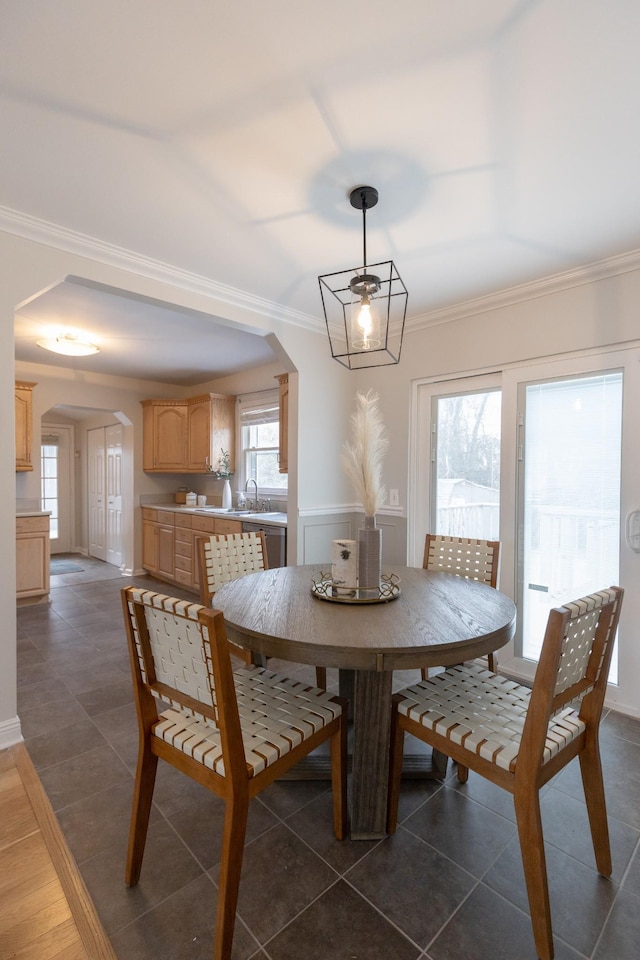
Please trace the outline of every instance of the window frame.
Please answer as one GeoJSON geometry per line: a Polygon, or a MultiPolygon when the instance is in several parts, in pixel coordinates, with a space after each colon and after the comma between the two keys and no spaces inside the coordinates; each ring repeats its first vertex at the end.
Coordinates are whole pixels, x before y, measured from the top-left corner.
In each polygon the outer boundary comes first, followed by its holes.
{"type": "MultiPolygon", "coordinates": [[[[262,446],[252,442],[251,431],[263,424],[276,423],[280,426],[279,391],[277,387],[272,389],[238,397],[238,419],[239,451],[238,462],[241,466],[239,480],[245,489],[249,479],[257,479],[256,458],[262,454],[273,454],[277,466],[280,450],[279,439],[275,445],[266,445],[262,446]]],[[[261,499],[265,497],[286,501],[288,494],[288,474],[278,474],[282,481],[281,486],[270,486],[258,483],[258,495],[261,499]]]]}

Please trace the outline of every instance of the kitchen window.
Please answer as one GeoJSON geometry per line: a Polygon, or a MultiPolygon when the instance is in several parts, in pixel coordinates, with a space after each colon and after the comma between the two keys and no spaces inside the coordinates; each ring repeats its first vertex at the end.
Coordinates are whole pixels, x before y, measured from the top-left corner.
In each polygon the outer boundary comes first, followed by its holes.
{"type": "Polygon", "coordinates": [[[239,414],[241,445],[241,459],[243,474],[242,481],[245,485],[250,478],[256,481],[260,497],[269,496],[286,496],[288,476],[279,472],[279,393],[277,389],[239,397],[239,414]]]}

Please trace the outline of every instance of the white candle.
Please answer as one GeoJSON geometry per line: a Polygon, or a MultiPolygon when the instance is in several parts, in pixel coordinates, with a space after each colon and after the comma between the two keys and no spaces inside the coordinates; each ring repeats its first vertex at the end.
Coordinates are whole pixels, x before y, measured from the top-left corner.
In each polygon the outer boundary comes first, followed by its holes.
{"type": "Polygon", "coordinates": [[[353,540],[334,540],[332,544],[332,580],[334,585],[351,588],[355,588],[357,581],[357,541],[353,540]]]}

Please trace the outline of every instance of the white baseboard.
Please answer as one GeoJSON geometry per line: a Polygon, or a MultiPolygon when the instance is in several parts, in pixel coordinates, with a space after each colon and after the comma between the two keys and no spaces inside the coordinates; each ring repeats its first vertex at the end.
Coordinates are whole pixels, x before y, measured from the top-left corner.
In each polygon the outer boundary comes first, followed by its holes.
{"type": "Polygon", "coordinates": [[[21,732],[21,727],[19,718],[17,717],[1,722],[0,723],[0,750],[5,749],[23,740],[21,732]]]}

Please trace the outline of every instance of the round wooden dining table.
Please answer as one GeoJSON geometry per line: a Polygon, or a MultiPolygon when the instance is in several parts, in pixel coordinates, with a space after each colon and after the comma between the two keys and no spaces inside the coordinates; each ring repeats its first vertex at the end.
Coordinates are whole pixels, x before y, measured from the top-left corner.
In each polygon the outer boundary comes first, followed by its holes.
{"type": "Polygon", "coordinates": [[[510,598],[485,584],[449,574],[412,567],[386,566],[383,572],[398,579],[399,596],[384,603],[351,603],[319,598],[312,590],[313,582],[321,579],[325,564],[275,568],[244,576],[221,587],[213,599],[213,605],[224,613],[229,639],[255,653],[288,661],[340,669],[340,689],[353,694],[353,747],[351,799],[351,838],[379,838],[386,834],[386,813],[389,735],[393,671],[435,666],[447,666],[488,654],[511,641],[515,631],[516,607],[510,598]]]}

